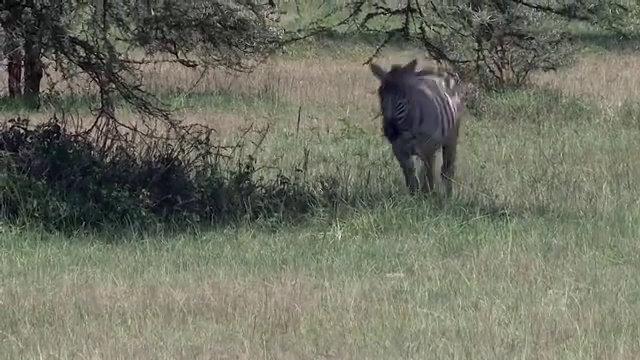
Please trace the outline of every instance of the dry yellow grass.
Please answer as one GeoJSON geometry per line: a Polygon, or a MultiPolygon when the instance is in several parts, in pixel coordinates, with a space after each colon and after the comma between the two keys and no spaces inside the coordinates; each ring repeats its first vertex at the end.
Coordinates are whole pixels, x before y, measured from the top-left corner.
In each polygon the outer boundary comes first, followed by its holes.
{"type": "Polygon", "coordinates": [[[590,99],[604,106],[612,106],[617,107],[627,100],[640,98],[640,55],[636,53],[629,54],[597,53],[584,56],[571,68],[554,73],[549,73],[537,76],[536,80],[539,84],[558,89],[567,94],[586,96],[590,99]]]}
{"type": "MultiPolygon", "coordinates": [[[[377,122],[371,120],[376,111],[376,101],[375,90],[377,85],[367,66],[362,65],[363,59],[330,60],[318,58],[314,59],[277,59],[268,62],[249,74],[238,74],[219,69],[210,70],[203,75],[199,70],[188,69],[175,64],[150,64],[142,66],[144,83],[153,93],[169,93],[184,94],[224,92],[232,95],[256,97],[268,96],[275,102],[281,101],[293,106],[335,108],[365,128],[377,129],[377,122]],[[365,113],[370,116],[352,115],[365,113]]],[[[561,90],[563,93],[587,97],[606,107],[619,107],[626,99],[636,99],[640,97],[640,54],[627,54],[600,53],[582,56],[574,67],[554,73],[540,74],[534,77],[537,84],[561,90]]],[[[251,123],[266,123],[273,114],[265,113],[256,113],[254,109],[243,109],[241,105],[233,109],[218,109],[213,105],[202,104],[199,108],[181,108],[176,115],[188,123],[205,123],[215,127],[225,134],[231,134],[251,123]]],[[[50,71],[51,77],[45,77],[43,89],[54,83],[57,91],[94,92],[87,83],[75,79],[73,84],[61,80],[60,74],[50,71]]],[[[415,57],[419,59],[421,64],[428,64],[420,52],[387,53],[377,61],[386,66],[395,63],[404,63],[415,57]]],[[[136,115],[125,111],[120,114],[124,121],[136,123],[136,115]]],[[[47,118],[48,114],[30,114],[35,122],[47,118]]],[[[319,119],[325,125],[331,126],[336,118],[319,119]]],[[[1,72],[0,84],[6,84],[6,72],[1,72]]],[[[297,120],[293,117],[288,119],[286,125],[290,126],[297,120]]],[[[92,120],[85,112],[78,117],[92,120]]]]}

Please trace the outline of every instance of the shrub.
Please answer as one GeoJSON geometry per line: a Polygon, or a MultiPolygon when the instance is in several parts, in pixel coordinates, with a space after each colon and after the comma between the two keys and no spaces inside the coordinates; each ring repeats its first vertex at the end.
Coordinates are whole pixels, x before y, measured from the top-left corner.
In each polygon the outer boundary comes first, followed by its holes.
{"type": "Polygon", "coordinates": [[[90,227],[127,223],[148,225],[159,222],[221,223],[234,220],[263,218],[294,219],[308,213],[321,198],[309,185],[294,181],[283,173],[271,180],[258,176],[254,158],[240,159],[224,155],[229,149],[213,144],[211,130],[194,127],[177,138],[145,136],[143,142],[141,135],[135,133],[113,140],[95,130],[82,132],[70,131],[67,123],[55,118],[44,124],[32,126],[25,119],[12,119],[0,125],[0,211],[4,218],[21,222],[35,221],[55,229],[90,227]]]}

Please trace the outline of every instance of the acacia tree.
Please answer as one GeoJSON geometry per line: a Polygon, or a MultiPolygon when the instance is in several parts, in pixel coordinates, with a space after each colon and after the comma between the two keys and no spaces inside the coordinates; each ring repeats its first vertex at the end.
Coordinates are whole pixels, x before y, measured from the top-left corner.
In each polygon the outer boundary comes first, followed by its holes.
{"type": "MultiPolygon", "coordinates": [[[[169,114],[156,98],[142,87],[140,66],[145,60],[132,60],[129,56],[130,47],[142,47],[148,55],[170,54],[173,58],[162,60],[192,67],[222,66],[236,70],[249,70],[281,45],[282,35],[270,22],[265,7],[247,2],[239,3],[199,0],[182,1],[176,0],[155,1],[152,8],[151,1],[111,0],[76,1],[53,0],[13,0],[0,3],[0,22],[4,30],[5,54],[19,64],[24,53],[24,94],[32,105],[37,106],[40,93],[40,84],[43,74],[43,60],[50,63],[68,79],[79,72],[88,75],[101,92],[102,112],[107,108],[112,96],[120,96],[142,114],[167,119],[169,114]],[[129,47],[116,46],[122,43],[129,47]]],[[[20,83],[17,66],[8,69],[18,73],[10,78],[10,84],[20,83]]],[[[17,89],[14,96],[19,96],[17,89]]]]}
{"type": "MultiPolygon", "coordinates": [[[[569,63],[576,48],[568,28],[569,21],[582,21],[591,23],[624,36],[624,30],[631,13],[628,8],[613,0],[559,2],[554,6],[527,0],[465,0],[453,2],[418,0],[404,0],[389,6],[386,0],[357,0],[347,5],[347,16],[336,25],[353,25],[360,31],[386,35],[369,61],[394,37],[403,37],[418,41],[434,60],[457,71],[480,86],[490,87],[526,84],[531,72],[554,70],[569,63]],[[380,30],[380,23],[397,25],[384,30],[380,30]]],[[[314,32],[324,31],[333,26],[320,26],[312,28],[314,32]]]]}

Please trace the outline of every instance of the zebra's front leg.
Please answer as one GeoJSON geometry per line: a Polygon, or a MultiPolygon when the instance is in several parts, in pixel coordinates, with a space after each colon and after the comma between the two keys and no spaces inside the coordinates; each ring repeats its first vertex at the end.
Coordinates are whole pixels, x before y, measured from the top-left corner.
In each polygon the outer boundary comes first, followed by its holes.
{"type": "Polygon", "coordinates": [[[414,162],[410,151],[400,143],[393,143],[392,146],[393,152],[403,172],[405,178],[405,182],[410,194],[415,194],[418,189],[419,184],[414,162]]]}
{"type": "Polygon", "coordinates": [[[452,143],[442,147],[442,155],[443,163],[441,169],[441,175],[443,182],[445,186],[446,195],[451,197],[452,189],[452,182],[455,176],[455,166],[457,151],[457,142],[452,143]]]}
{"type": "Polygon", "coordinates": [[[423,193],[428,194],[432,193],[435,189],[434,178],[434,170],[435,152],[429,150],[422,153],[420,157],[423,163],[421,171],[421,175],[420,179],[423,193]]]}

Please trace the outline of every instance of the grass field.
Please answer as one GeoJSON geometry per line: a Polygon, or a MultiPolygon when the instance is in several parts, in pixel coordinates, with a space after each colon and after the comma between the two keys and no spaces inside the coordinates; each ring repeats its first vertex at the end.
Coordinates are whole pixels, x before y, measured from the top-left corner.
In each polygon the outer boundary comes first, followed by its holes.
{"type": "MultiPolygon", "coordinates": [[[[146,79],[151,90],[166,93],[185,121],[211,123],[231,142],[248,124],[272,125],[259,154],[259,162],[280,169],[295,167],[309,150],[309,177],[336,176],[359,203],[345,206],[337,215],[321,208],[303,223],[281,224],[258,222],[187,234],[170,232],[135,233],[119,238],[105,234],[71,236],[44,232],[35,227],[1,226],[0,236],[0,358],[185,359],[340,359],[355,358],[576,359],[637,359],[640,352],[640,204],[640,52],[597,49],[583,54],[573,68],[535,78],[541,89],[482,96],[481,111],[467,114],[460,147],[456,197],[440,208],[430,200],[407,197],[401,173],[380,133],[375,94],[376,80],[362,63],[370,49],[363,48],[340,56],[291,56],[275,59],[251,76],[238,77],[213,71],[189,94],[185,93],[198,74],[170,66],[148,67],[146,79]],[[300,110],[300,130],[296,130],[300,110]]],[[[382,64],[405,61],[420,53],[386,52],[382,64]]],[[[119,114],[135,120],[125,107],[119,114]]],[[[5,108],[6,118],[20,111],[5,108]]],[[[28,115],[35,119],[48,117],[42,113],[28,115]]]]}

